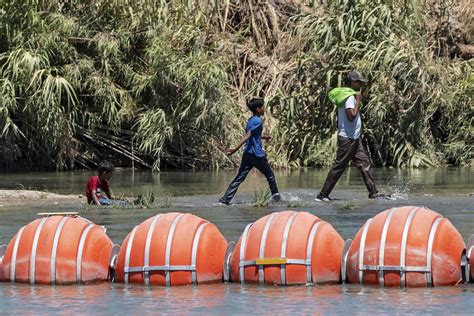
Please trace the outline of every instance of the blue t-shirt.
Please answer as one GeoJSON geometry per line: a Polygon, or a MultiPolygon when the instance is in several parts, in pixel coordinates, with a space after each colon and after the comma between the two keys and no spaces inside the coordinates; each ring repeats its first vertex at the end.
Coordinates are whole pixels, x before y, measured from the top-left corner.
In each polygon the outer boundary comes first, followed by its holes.
{"type": "Polygon", "coordinates": [[[263,122],[261,118],[257,116],[252,116],[248,121],[246,127],[246,132],[251,131],[251,136],[247,141],[245,146],[244,153],[249,153],[254,155],[257,157],[265,157],[265,152],[263,151],[262,142],[263,122]]]}

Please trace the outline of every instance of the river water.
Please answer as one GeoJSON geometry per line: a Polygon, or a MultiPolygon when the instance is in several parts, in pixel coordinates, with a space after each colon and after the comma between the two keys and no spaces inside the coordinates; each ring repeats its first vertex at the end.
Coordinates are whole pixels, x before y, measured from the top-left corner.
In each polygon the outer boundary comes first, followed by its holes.
{"type": "MultiPolygon", "coordinates": [[[[285,202],[267,207],[253,207],[254,194],[266,189],[266,181],[260,174],[252,172],[239,190],[232,206],[217,206],[217,199],[235,175],[235,171],[203,172],[164,172],[157,174],[117,169],[110,184],[115,195],[135,196],[144,192],[153,192],[156,198],[156,207],[149,209],[87,207],[82,204],[45,205],[12,207],[4,206],[0,208],[0,244],[6,244],[21,227],[36,218],[39,211],[78,211],[82,216],[107,227],[107,233],[115,243],[121,243],[133,226],[158,213],[174,211],[189,212],[215,223],[228,241],[237,241],[246,225],[272,212],[291,209],[308,211],[331,223],[344,239],[352,238],[367,219],[388,208],[406,205],[423,205],[440,213],[451,220],[466,241],[474,231],[474,201],[473,168],[442,168],[426,170],[376,169],[374,173],[379,189],[394,196],[392,201],[368,201],[364,185],[356,169],[350,169],[341,179],[331,196],[338,199],[328,204],[314,201],[328,170],[281,171],[275,174],[285,202]]],[[[104,284],[84,286],[35,286],[18,284],[0,283],[0,313],[23,314],[45,313],[63,314],[67,313],[128,314],[169,312],[182,314],[187,313],[243,314],[254,313],[361,313],[440,313],[471,314],[474,309],[474,285],[450,287],[411,289],[383,289],[368,286],[348,285],[279,287],[232,284],[207,285],[165,288],[161,287],[126,286],[119,284],[104,284]]],[[[0,189],[33,189],[65,194],[81,194],[92,172],[65,172],[61,173],[17,173],[0,175],[0,189]]]]}

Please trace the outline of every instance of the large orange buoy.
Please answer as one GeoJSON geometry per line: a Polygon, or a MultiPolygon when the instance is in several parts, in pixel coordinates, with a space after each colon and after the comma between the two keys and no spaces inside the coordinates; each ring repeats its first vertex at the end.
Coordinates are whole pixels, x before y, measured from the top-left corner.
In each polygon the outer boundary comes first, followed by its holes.
{"type": "Polygon", "coordinates": [[[416,287],[454,285],[461,279],[461,260],[465,247],[464,242],[460,234],[450,221],[433,211],[423,207],[405,206],[406,207],[393,208],[380,213],[373,218],[369,219],[359,231],[344,257],[347,264],[347,275],[350,283],[370,284],[384,286],[416,287]]]}
{"type": "Polygon", "coordinates": [[[230,277],[232,282],[287,285],[294,284],[319,283],[338,283],[340,279],[341,258],[344,242],[342,238],[330,224],[307,212],[284,211],[270,214],[246,226],[242,236],[238,242],[230,260],[230,277]]]}
{"type": "Polygon", "coordinates": [[[117,282],[163,285],[183,285],[222,282],[224,256],[227,246],[227,242],[215,225],[191,214],[174,213],[160,214],[150,218],[135,227],[125,239],[118,255],[115,267],[115,274],[117,282]]]}
{"type": "Polygon", "coordinates": [[[51,216],[37,219],[21,228],[9,243],[1,260],[0,273],[0,281],[6,281],[37,284],[56,284],[89,283],[108,280],[110,255],[113,245],[103,228],[81,217],[61,216],[51,216]]]}

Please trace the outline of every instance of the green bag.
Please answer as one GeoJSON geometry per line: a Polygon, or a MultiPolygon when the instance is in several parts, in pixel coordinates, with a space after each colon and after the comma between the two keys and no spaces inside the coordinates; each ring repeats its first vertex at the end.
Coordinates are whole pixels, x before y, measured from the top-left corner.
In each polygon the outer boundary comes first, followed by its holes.
{"type": "Polygon", "coordinates": [[[353,95],[357,95],[359,93],[358,92],[348,87],[337,87],[339,88],[335,88],[330,91],[328,96],[330,101],[334,104],[339,108],[344,107],[345,102],[347,98],[353,95]]]}

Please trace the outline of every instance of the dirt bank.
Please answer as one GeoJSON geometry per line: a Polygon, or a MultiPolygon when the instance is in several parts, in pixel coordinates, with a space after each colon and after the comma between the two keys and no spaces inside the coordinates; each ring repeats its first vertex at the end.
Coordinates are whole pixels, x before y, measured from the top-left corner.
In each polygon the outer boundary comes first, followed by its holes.
{"type": "Polygon", "coordinates": [[[80,204],[86,202],[86,198],[81,195],[60,195],[58,194],[40,191],[20,190],[0,190],[0,207],[10,206],[33,205],[42,205],[71,204],[80,204]]]}

